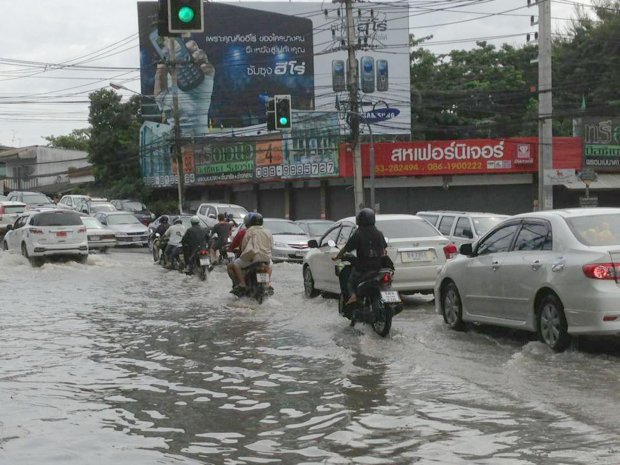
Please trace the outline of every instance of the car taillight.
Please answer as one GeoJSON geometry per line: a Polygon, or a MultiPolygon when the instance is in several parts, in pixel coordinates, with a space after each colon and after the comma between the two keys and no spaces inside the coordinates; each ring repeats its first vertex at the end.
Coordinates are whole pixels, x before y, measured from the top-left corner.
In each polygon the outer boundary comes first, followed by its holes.
{"type": "Polygon", "coordinates": [[[33,234],[43,234],[43,230],[34,228],[32,228],[31,230],[30,228],[30,233],[33,234]]]}
{"type": "Polygon", "coordinates": [[[443,247],[443,249],[446,259],[451,259],[457,256],[458,255],[458,251],[456,245],[452,243],[449,244],[443,247]]]}
{"type": "Polygon", "coordinates": [[[78,233],[86,233],[87,231],[87,229],[85,228],[80,228],[78,231],[78,233]]]}
{"type": "Polygon", "coordinates": [[[391,282],[392,278],[391,274],[389,273],[384,273],[381,280],[383,284],[388,284],[391,282]]]}
{"type": "Polygon", "coordinates": [[[4,206],[0,205],[0,215],[3,214],[4,214],[4,206]]]}
{"type": "Polygon", "coordinates": [[[620,263],[598,263],[594,264],[587,264],[582,267],[584,273],[587,277],[592,279],[607,280],[617,280],[620,273],[620,263]]]}

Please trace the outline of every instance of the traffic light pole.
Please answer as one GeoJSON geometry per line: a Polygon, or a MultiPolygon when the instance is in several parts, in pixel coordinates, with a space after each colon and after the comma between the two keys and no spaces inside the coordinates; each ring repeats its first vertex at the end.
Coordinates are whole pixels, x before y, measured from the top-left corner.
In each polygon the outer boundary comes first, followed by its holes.
{"type": "Polygon", "coordinates": [[[173,103],[174,133],[174,155],[177,164],[178,186],[178,200],[179,214],[183,213],[184,172],[183,167],[183,162],[181,152],[181,138],[178,94],[177,79],[177,72],[176,53],[174,44],[174,40],[168,40],[167,43],[169,54],[171,61],[169,65],[171,68],[172,86],[173,94],[172,99],[173,103]]]}

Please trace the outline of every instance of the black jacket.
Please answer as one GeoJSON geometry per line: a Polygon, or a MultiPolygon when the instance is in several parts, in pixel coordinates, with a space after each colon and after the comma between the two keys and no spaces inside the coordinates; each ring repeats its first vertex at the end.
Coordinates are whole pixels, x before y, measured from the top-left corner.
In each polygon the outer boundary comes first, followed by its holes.
{"type": "Polygon", "coordinates": [[[373,271],[381,268],[382,258],[385,254],[385,250],[387,247],[387,243],[382,232],[373,225],[371,226],[361,226],[356,229],[343,248],[342,253],[356,251],[357,260],[355,260],[355,268],[361,271],[373,271]]]}
{"type": "Polygon", "coordinates": [[[208,230],[201,227],[197,225],[192,225],[185,233],[181,241],[182,245],[187,248],[191,251],[195,250],[199,247],[206,247],[207,242],[208,238],[208,230]]]}

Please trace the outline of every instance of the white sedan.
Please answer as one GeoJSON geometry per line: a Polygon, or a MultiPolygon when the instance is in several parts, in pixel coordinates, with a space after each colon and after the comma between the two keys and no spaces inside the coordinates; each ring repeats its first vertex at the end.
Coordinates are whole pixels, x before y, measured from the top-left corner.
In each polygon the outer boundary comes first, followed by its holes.
{"type": "Polygon", "coordinates": [[[452,329],[462,329],[465,322],[483,323],[537,332],[541,340],[554,350],[561,351],[568,347],[571,335],[620,335],[620,208],[586,208],[535,212],[518,215],[495,227],[474,245],[468,244],[461,246],[459,256],[443,266],[436,283],[436,309],[452,329]]]}
{"type": "Polygon", "coordinates": [[[148,245],[149,233],[148,228],[137,219],[132,213],[120,211],[114,211],[110,212],[100,212],[94,216],[105,226],[114,232],[117,240],[117,247],[124,246],[138,245],[146,247],[148,245]]]}
{"type": "MultiPolygon", "coordinates": [[[[376,215],[376,226],[384,235],[388,243],[388,254],[396,267],[391,289],[404,293],[432,293],[438,271],[446,261],[457,254],[456,247],[433,226],[423,219],[414,215],[398,214],[376,215]]],[[[322,291],[333,293],[340,293],[340,287],[332,259],[346,243],[356,226],[354,216],[337,221],[323,236],[319,241],[312,240],[307,243],[311,248],[304,258],[303,265],[304,288],[306,296],[311,297],[322,291]]]]}

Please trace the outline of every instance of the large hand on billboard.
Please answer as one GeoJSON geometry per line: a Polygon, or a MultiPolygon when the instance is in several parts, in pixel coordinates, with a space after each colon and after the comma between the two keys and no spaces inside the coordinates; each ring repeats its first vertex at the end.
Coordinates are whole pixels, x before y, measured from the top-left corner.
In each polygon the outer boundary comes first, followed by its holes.
{"type": "MultiPolygon", "coordinates": [[[[213,88],[215,69],[208,59],[206,52],[198,47],[195,41],[189,39],[185,46],[191,57],[194,66],[177,65],[177,71],[179,118],[180,127],[182,135],[198,135],[207,133],[209,124],[209,111],[213,88]],[[204,74],[204,77],[195,75],[197,69],[204,74]],[[192,80],[199,83],[193,85],[192,80]]],[[[172,80],[168,64],[160,63],[157,67],[155,76],[154,91],[155,97],[161,109],[169,115],[169,120],[174,123],[172,80]]],[[[183,53],[177,53],[177,60],[182,61],[179,57],[183,53]]]]}

